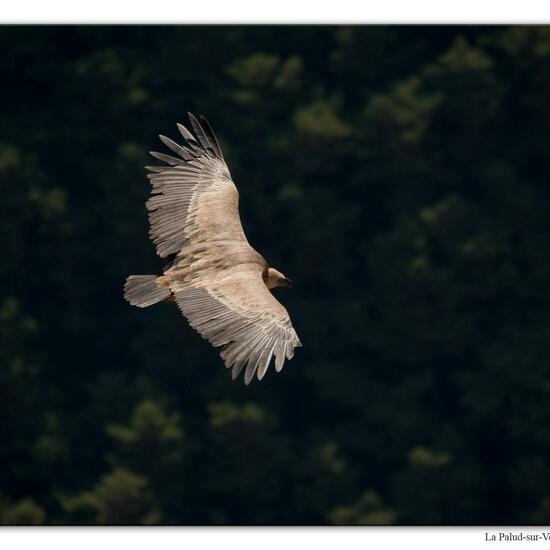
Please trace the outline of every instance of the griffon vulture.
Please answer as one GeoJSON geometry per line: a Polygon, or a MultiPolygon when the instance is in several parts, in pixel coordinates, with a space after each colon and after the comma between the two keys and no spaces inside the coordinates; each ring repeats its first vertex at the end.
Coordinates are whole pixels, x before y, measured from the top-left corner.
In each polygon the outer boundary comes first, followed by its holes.
{"type": "Polygon", "coordinates": [[[276,370],[280,372],[286,359],[292,359],[295,348],[301,345],[286,310],[273,296],[269,289],[281,286],[290,286],[290,281],[279,271],[269,266],[264,258],[248,243],[241,224],[238,208],[238,192],[227,167],[219,143],[205,117],[196,118],[188,113],[193,134],[181,124],[177,126],[187,145],[179,145],[165,136],[158,136],[178,157],[155,152],[150,154],[166,165],[147,167],[152,185],[152,194],[146,204],[149,213],[150,235],[159,256],[167,260],[163,275],[132,275],[126,280],[124,296],[133,305],[144,308],[161,301],[175,300],[190,325],[215,347],[221,347],[220,353],[234,380],[245,367],[244,384],[249,384],[256,372],[259,381],[263,378],[273,357],[276,370]]]}

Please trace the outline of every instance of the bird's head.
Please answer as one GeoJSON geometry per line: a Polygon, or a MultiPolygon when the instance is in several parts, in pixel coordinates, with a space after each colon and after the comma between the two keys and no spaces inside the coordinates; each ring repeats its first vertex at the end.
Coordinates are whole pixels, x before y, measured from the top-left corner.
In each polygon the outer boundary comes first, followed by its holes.
{"type": "Polygon", "coordinates": [[[284,275],[276,269],[270,267],[267,271],[267,275],[265,279],[265,283],[268,289],[271,289],[277,287],[291,287],[292,285],[291,280],[284,275]]]}

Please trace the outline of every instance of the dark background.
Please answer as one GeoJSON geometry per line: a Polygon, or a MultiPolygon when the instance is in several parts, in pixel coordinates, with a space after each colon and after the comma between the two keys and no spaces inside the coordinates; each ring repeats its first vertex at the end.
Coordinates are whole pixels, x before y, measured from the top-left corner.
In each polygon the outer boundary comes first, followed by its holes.
{"type": "Polygon", "coordinates": [[[0,416],[0,522],[6,524],[529,524],[550,522],[550,28],[533,27],[243,27],[4,27],[0,29],[0,416]],[[149,149],[164,150],[156,134],[177,138],[176,122],[185,122],[187,110],[205,115],[215,128],[240,193],[243,224],[252,245],[294,281],[294,289],[275,292],[288,309],[303,345],[280,375],[271,370],[262,383],[232,382],[216,351],[191,330],[172,303],[139,310],[122,300],[122,286],[127,275],[160,272],[161,264],[147,235],[145,166],[149,149]]]}

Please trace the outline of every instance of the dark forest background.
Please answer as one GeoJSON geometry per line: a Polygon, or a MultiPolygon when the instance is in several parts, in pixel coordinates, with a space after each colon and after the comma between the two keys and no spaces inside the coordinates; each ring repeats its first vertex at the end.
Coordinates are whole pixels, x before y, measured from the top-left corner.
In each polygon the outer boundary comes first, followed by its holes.
{"type": "Polygon", "coordinates": [[[0,524],[529,524],[550,522],[550,27],[281,27],[108,27],[14,27],[0,27],[0,416],[0,524]],[[152,162],[146,151],[163,149],[156,134],[174,137],[188,110],[206,116],[216,130],[241,196],[241,216],[251,244],[295,282],[293,290],[276,292],[287,308],[304,345],[280,375],[271,370],[262,383],[232,382],[216,351],[191,330],[173,303],[140,310],[122,300],[122,286],[128,274],[160,272],[161,265],[147,236],[146,200],[150,191],[143,166],[152,162]]]}

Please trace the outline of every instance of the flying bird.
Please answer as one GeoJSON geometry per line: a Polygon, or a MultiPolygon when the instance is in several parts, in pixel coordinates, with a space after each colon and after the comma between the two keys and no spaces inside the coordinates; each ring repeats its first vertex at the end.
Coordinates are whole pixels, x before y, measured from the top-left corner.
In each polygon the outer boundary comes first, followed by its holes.
{"type": "Polygon", "coordinates": [[[239,194],[226,164],[218,141],[207,119],[188,114],[192,132],[180,124],[176,124],[186,144],[180,145],[160,134],[160,139],[178,157],[151,151],[152,156],[166,164],[159,166],[147,166],[153,191],[146,204],[149,213],[150,229],[149,234],[156,247],[157,254],[166,261],[162,275],[130,275],[125,283],[124,297],[132,305],[143,308],[162,301],[175,301],[191,326],[214,347],[221,348],[220,353],[234,380],[245,368],[244,382],[248,385],[255,375],[262,380],[273,358],[277,373],[281,370],[286,359],[292,359],[295,348],[301,346],[286,309],[270,292],[274,287],[290,286],[290,280],[279,271],[269,266],[265,259],[249,244],[242,228],[238,207],[239,194]]]}

